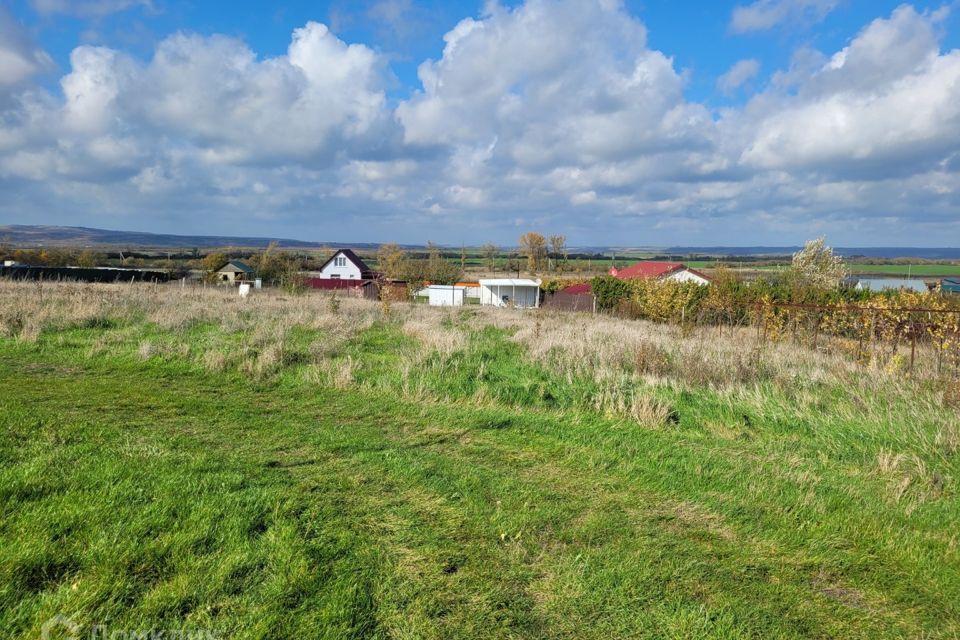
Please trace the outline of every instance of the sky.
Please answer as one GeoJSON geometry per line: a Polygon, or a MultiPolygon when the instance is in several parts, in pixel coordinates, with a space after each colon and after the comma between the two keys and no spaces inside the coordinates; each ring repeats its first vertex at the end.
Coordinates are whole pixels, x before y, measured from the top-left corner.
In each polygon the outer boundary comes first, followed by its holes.
{"type": "Polygon", "coordinates": [[[836,246],[960,246],[960,1],[899,3],[880,0],[756,0],[701,2],[593,0],[460,1],[376,0],[330,1],[0,0],[0,224],[54,224],[187,234],[255,235],[335,242],[513,244],[524,231],[566,235],[570,246],[632,246],[795,245],[820,235],[836,246]]]}

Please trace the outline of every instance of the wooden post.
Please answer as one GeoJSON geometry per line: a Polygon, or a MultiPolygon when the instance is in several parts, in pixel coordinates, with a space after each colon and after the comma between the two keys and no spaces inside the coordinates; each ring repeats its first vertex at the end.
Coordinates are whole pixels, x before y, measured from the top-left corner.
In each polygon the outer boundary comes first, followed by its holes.
{"type": "Polygon", "coordinates": [[[914,366],[915,355],[916,345],[916,327],[914,322],[911,327],[911,345],[910,366],[910,370],[912,373],[914,366]]]}
{"type": "Polygon", "coordinates": [[[816,351],[818,344],[819,328],[821,321],[821,310],[818,309],[814,329],[813,349],[816,351]]]}
{"type": "MultiPolygon", "coordinates": [[[[858,349],[856,359],[858,366],[861,362],[861,356],[863,348],[864,335],[865,329],[862,321],[859,330],[859,336],[858,349]]],[[[863,321],[863,314],[861,314],[861,318],[863,321]]]]}

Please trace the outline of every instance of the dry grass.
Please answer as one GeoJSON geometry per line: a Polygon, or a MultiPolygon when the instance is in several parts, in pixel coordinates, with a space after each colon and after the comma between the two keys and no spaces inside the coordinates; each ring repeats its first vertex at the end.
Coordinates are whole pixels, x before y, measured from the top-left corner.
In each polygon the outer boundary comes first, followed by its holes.
{"type": "MultiPolygon", "coordinates": [[[[714,389],[735,404],[769,412],[770,400],[756,386],[773,382],[792,401],[791,412],[816,411],[821,387],[848,387],[858,416],[885,425],[882,404],[871,400],[879,392],[915,402],[918,424],[936,412],[936,405],[953,398],[953,387],[937,380],[939,393],[916,396],[917,381],[932,380],[934,372],[918,371],[910,378],[891,368],[861,367],[849,356],[806,348],[789,342],[762,343],[754,330],[680,327],[583,314],[470,307],[456,310],[404,303],[384,305],[350,297],[331,297],[310,293],[294,297],[265,289],[243,300],[230,288],[138,284],[122,285],[0,282],[0,334],[28,342],[37,341],[43,332],[77,328],[111,328],[93,338],[90,356],[128,348],[141,360],[159,356],[188,360],[215,372],[237,369],[257,378],[271,376],[293,363],[310,365],[309,378],[340,388],[355,383],[359,363],[343,352],[348,343],[376,323],[388,324],[423,347],[404,351],[399,366],[399,393],[419,399],[432,395],[421,376],[426,370],[441,376],[452,355],[469,348],[471,334],[490,327],[506,331],[523,350],[530,362],[571,383],[589,379],[597,390],[587,404],[600,413],[626,418],[650,427],[670,422],[670,406],[636,390],[658,386],[714,389]],[[125,333],[124,326],[154,326],[160,336],[125,333]],[[305,348],[295,332],[313,332],[305,348]],[[204,333],[203,327],[219,329],[204,333]]],[[[959,436],[948,418],[943,418],[936,447],[945,452],[957,451],[959,436]]],[[[489,402],[488,390],[481,384],[471,399],[480,405],[489,402]]],[[[738,433],[737,425],[717,425],[721,432],[738,433]]]]}

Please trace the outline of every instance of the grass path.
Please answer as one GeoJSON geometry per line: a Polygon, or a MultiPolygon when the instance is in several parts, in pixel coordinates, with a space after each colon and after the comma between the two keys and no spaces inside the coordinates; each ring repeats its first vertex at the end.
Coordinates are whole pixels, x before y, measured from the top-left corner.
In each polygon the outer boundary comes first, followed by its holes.
{"type": "MultiPolygon", "coordinates": [[[[60,612],[86,627],[214,629],[221,637],[439,638],[781,637],[952,637],[960,632],[960,560],[950,518],[956,511],[955,497],[909,511],[885,498],[886,485],[860,474],[863,459],[822,451],[813,438],[782,439],[768,423],[747,438],[722,438],[698,429],[635,430],[586,414],[413,403],[383,391],[322,389],[284,379],[255,388],[237,375],[208,376],[181,367],[105,359],[92,361],[6,342],[0,352],[0,625],[13,637],[38,638],[41,622],[60,612]]],[[[677,404],[684,414],[705,411],[706,393],[677,404]]]]}

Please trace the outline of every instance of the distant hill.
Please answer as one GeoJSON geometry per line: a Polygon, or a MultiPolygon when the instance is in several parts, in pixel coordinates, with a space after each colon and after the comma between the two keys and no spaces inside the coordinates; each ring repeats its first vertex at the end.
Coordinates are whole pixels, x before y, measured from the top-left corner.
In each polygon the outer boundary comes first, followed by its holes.
{"type": "Polygon", "coordinates": [[[272,241],[278,242],[281,247],[294,248],[346,247],[361,248],[374,248],[380,245],[373,243],[357,243],[353,244],[313,242],[281,238],[161,234],[110,230],[80,227],[33,225],[0,225],[0,240],[19,247],[37,247],[66,246],[160,248],[188,249],[193,248],[206,249],[216,247],[265,247],[272,241]]]}
{"type": "MultiPolygon", "coordinates": [[[[319,242],[267,237],[185,235],[109,230],[81,227],[35,225],[0,225],[0,241],[20,247],[103,247],[150,249],[204,249],[228,247],[247,248],[261,248],[276,240],[284,248],[342,248],[375,249],[381,245],[375,242],[341,243],[333,242],[319,242]]],[[[590,254],[626,254],[642,252],[648,255],[670,256],[682,259],[692,255],[717,257],[730,256],[789,256],[802,247],[796,246],[767,247],[763,246],[725,247],[719,246],[683,247],[638,247],[580,246],[569,250],[590,254]]],[[[835,252],[846,257],[860,256],[878,258],[910,257],[931,260],[960,260],[960,248],[886,247],[834,247],[835,252]]],[[[419,245],[400,245],[406,248],[419,248],[419,245]]]]}

